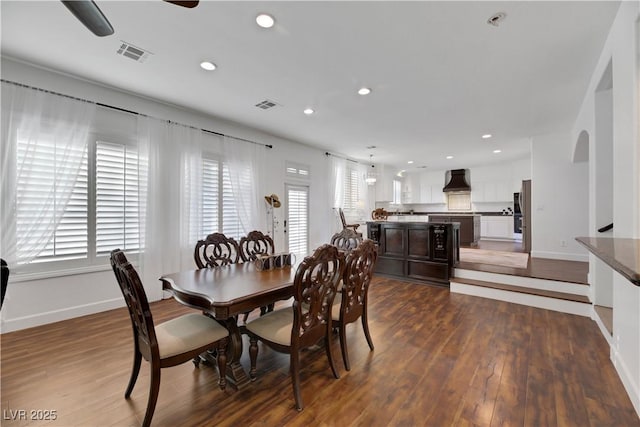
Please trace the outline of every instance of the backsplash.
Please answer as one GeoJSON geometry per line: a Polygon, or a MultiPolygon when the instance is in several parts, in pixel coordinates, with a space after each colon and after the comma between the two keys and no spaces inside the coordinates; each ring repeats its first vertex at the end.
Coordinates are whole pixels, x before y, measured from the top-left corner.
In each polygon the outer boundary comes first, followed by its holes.
{"type": "MultiPolygon", "coordinates": [[[[445,203],[433,204],[392,204],[388,202],[376,202],[375,207],[378,208],[383,208],[390,213],[399,212],[408,212],[412,211],[417,212],[449,212],[445,203]]],[[[485,202],[481,203],[471,203],[471,212],[502,212],[509,209],[513,210],[513,204],[500,202],[495,203],[489,202],[485,202]]]]}

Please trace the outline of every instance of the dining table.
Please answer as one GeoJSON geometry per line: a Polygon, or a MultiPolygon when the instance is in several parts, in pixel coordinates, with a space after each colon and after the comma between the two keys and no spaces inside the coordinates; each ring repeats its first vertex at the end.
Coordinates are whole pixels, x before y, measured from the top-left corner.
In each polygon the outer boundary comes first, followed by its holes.
{"type": "Polygon", "coordinates": [[[184,305],[201,310],[221,323],[229,330],[230,338],[227,354],[228,364],[227,374],[229,382],[238,389],[250,382],[249,378],[240,362],[243,347],[241,334],[243,326],[237,323],[241,314],[292,297],[296,265],[266,270],[260,270],[255,263],[249,262],[218,267],[182,271],[164,275],[160,277],[164,290],[169,291],[177,301],[184,305]]]}

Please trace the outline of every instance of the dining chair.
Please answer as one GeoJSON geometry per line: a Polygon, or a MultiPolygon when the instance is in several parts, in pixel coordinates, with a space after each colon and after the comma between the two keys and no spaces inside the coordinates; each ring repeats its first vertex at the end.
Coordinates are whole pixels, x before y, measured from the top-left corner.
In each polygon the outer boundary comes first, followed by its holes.
{"type": "Polygon", "coordinates": [[[238,243],[235,239],[226,237],[223,233],[212,233],[196,243],[194,254],[195,263],[199,269],[207,267],[218,267],[238,263],[240,259],[240,251],[238,243]]]}
{"type": "Polygon", "coordinates": [[[346,325],[355,322],[360,318],[366,339],[370,349],[374,351],[374,345],[369,332],[367,310],[368,292],[377,258],[377,248],[373,240],[365,240],[359,246],[348,253],[342,278],[341,298],[336,298],[332,307],[332,326],[338,327],[341,350],[346,371],[350,371],[346,335],[346,325]]]}
{"type": "Polygon", "coordinates": [[[342,223],[343,229],[352,228],[354,232],[356,232],[360,225],[358,224],[347,224],[344,213],[342,208],[339,208],[339,215],[342,223]]]}
{"type": "Polygon", "coordinates": [[[154,326],[148,301],[141,281],[136,271],[121,250],[117,249],[111,252],[111,265],[127,305],[132,325],[134,346],[134,358],[132,372],[124,397],[129,398],[134,387],[139,373],[142,358],[148,361],[151,369],[149,394],[146,412],[142,425],[143,427],[150,426],[159,392],[161,369],[178,365],[187,362],[208,349],[216,348],[219,374],[219,386],[223,391],[226,386],[226,354],[229,332],[215,320],[198,313],[187,314],[154,326]]]}
{"type": "Polygon", "coordinates": [[[10,272],[8,265],[4,259],[0,259],[1,277],[1,290],[0,309],[1,309],[5,297],[6,291],[8,285],[8,281],[10,272]]]}
{"type": "MultiPolygon", "coordinates": [[[[269,236],[264,234],[258,230],[253,230],[240,239],[239,248],[240,246],[240,256],[243,262],[253,262],[260,256],[273,254],[275,250],[273,239],[269,236]]],[[[274,304],[259,308],[262,315],[269,311],[273,311],[274,304]]],[[[244,313],[244,322],[246,322],[250,313],[250,312],[244,313]]]]}
{"type": "Polygon", "coordinates": [[[312,256],[305,257],[297,269],[294,280],[294,300],[292,306],[276,310],[251,321],[246,324],[246,331],[249,336],[250,374],[251,381],[255,381],[258,350],[258,339],[274,350],[290,354],[290,370],[296,407],[300,412],[303,408],[303,402],[300,390],[300,350],[314,345],[324,337],[325,348],[334,377],[339,378],[332,354],[332,341],[328,333],[331,329],[331,309],[342,274],[345,260],[344,255],[334,246],[325,244],[315,250],[312,256]]]}
{"type": "Polygon", "coordinates": [[[346,228],[341,231],[335,234],[331,238],[330,243],[334,246],[343,251],[348,252],[358,247],[362,242],[362,238],[361,234],[357,233],[351,229],[346,228]]]}
{"type": "Polygon", "coordinates": [[[241,238],[239,243],[240,251],[240,256],[243,262],[255,261],[260,255],[270,254],[274,254],[274,243],[272,238],[258,230],[255,230],[250,232],[245,236],[241,238]]]}

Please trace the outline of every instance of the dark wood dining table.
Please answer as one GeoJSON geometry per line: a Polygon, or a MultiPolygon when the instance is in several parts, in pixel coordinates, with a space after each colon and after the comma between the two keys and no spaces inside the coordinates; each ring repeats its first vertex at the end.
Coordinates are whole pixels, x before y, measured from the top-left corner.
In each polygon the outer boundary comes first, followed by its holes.
{"type": "Polygon", "coordinates": [[[238,389],[248,383],[249,378],[239,361],[242,354],[242,346],[241,327],[236,323],[241,314],[274,303],[279,300],[285,300],[293,296],[293,285],[296,268],[291,266],[269,270],[258,270],[253,262],[217,267],[183,271],[162,276],[163,289],[171,292],[176,300],[184,305],[204,311],[226,326],[230,333],[230,343],[228,351],[228,378],[238,389]]]}

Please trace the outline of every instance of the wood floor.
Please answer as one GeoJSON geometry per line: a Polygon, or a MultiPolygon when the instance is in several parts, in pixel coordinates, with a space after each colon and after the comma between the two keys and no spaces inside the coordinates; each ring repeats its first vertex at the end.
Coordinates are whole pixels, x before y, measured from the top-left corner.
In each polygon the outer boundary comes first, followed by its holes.
{"type": "MultiPolygon", "coordinates": [[[[260,345],[257,381],[240,391],[219,391],[216,371],[212,366],[186,364],[163,370],[159,399],[153,422],[154,426],[420,426],[640,426],[640,422],[609,359],[609,349],[595,323],[588,318],[458,294],[450,294],[447,289],[375,277],[370,293],[370,328],[376,348],[370,352],[359,323],[347,327],[352,369],[349,373],[343,369],[335,336],[334,342],[341,379],[334,380],[322,347],[303,352],[301,379],[305,410],[296,412],[288,371],[289,358],[260,345]]],[[[132,339],[127,311],[123,308],[1,336],[1,372],[2,426],[139,426],[146,406],[149,376],[146,361],[130,400],[122,397],[129,378],[132,359],[132,339]],[[56,421],[11,420],[10,414],[20,410],[56,410],[56,421]]],[[[151,304],[156,322],[190,311],[171,299],[151,304]]],[[[241,363],[248,368],[247,347],[241,363]]]]}

